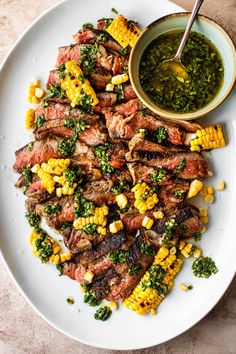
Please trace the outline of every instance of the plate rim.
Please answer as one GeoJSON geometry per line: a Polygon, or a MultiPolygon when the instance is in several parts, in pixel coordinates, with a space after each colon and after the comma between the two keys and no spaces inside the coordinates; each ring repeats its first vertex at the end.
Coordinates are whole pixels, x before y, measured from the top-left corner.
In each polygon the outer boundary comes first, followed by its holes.
{"type": "MultiPolygon", "coordinates": [[[[220,294],[218,293],[217,299],[214,301],[212,303],[208,310],[191,324],[190,327],[187,323],[186,328],[181,328],[181,330],[177,331],[175,335],[169,339],[165,339],[161,340],[158,344],[153,344],[142,346],[128,347],[120,347],[112,348],[108,345],[98,345],[91,343],[86,340],[77,338],[73,335],[62,329],[55,323],[48,319],[33,303],[19,283],[7,262],[1,249],[0,250],[0,258],[2,262],[7,270],[10,277],[23,297],[26,301],[41,318],[52,327],[64,335],[80,343],[85,344],[94,348],[106,349],[111,350],[119,350],[123,351],[132,350],[140,350],[157,346],[170,341],[185,333],[193,327],[199,322],[207,316],[221,299],[231,284],[236,274],[236,270],[231,272],[232,274],[227,281],[228,285],[221,290],[220,294]]],[[[23,32],[10,47],[1,64],[0,65],[0,76],[2,72],[10,57],[12,53],[27,33],[46,15],[64,3],[71,1],[69,0],[60,0],[59,2],[51,6],[47,9],[42,12],[23,32]]],[[[185,9],[169,0],[165,0],[166,3],[170,3],[181,11],[186,11],[185,9]]]]}

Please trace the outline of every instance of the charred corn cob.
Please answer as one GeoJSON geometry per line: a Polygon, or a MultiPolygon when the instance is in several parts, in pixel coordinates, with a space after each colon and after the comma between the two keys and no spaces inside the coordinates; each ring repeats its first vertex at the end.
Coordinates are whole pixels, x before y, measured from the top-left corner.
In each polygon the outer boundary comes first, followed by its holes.
{"type": "Polygon", "coordinates": [[[27,110],[25,116],[25,129],[33,129],[34,127],[35,114],[35,110],[30,108],[28,109],[27,110]]]}
{"type": "Polygon", "coordinates": [[[181,268],[183,261],[175,255],[170,255],[168,249],[164,247],[161,247],[156,256],[154,260],[153,264],[144,275],[141,280],[137,286],[133,291],[130,296],[123,301],[123,305],[127,308],[136,312],[136,313],[141,315],[149,313],[155,314],[158,306],[171,289],[173,286],[173,281],[175,277],[181,268]],[[158,281],[153,281],[156,273],[158,276],[158,281]]]}
{"type": "Polygon", "coordinates": [[[218,125],[212,125],[196,131],[196,138],[191,140],[190,143],[190,150],[192,151],[196,151],[212,149],[225,147],[225,140],[223,134],[222,125],[220,124],[216,124],[218,125]]]}
{"type": "Polygon", "coordinates": [[[129,44],[132,48],[133,47],[137,39],[141,33],[140,29],[131,21],[128,21],[123,15],[119,15],[118,17],[114,19],[108,28],[106,29],[109,34],[124,48],[128,46],[129,44]]]}
{"type": "Polygon", "coordinates": [[[83,101],[87,105],[95,106],[99,101],[97,97],[95,92],[91,86],[88,80],[84,78],[83,72],[79,66],[75,61],[68,61],[65,65],[65,71],[66,75],[61,80],[61,88],[65,90],[68,98],[71,102],[71,106],[73,107],[79,104],[83,101]]]}
{"type": "Polygon", "coordinates": [[[83,229],[86,225],[90,224],[94,224],[99,226],[103,226],[104,225],[104,221],[106,221],[106,218],[102,216],[98,216],[94,215],[95,216],[84,217],[80,217],[75,220],[73,224],[74,228],[77,229],[83,229]]]}

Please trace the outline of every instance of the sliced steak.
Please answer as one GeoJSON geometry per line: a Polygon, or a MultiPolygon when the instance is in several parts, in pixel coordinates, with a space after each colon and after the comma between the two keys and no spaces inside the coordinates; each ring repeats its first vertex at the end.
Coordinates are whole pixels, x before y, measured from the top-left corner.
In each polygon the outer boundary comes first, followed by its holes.
{"type": "Polygon", "coordinates": [[[205,178],[208,176],[208,169],[207,162],[201,154],[189,152],[187,153],[170,154],[169,157],[158,157],[145,161],[145,165],[153,167],[162,167],[172,172],[173,172],[181,166],[181,163],[185,162],[183,168],[175,174],[180,178],[186,179],[205,178]]]}
{"type": "Polygon", "coordinates": [[[102,30],[104,30],[109,27],[109,26],[113,20],[113,18],[101,18],[103,19],[99,19],[97,22],[97,29],[102,30]]]}
{"type": "MultiPolygon", "coordinates": [[[[31,165],[31,166],[37,163],[40,164],[47,161],[51,158],[61,158],[62,156],[58,153],[57,149],[57,145],[59,140],[51,138],[34,142],[33,150],[29,150],[28,145],[25,146],[16,151],[16,160],[13,168],[15,172],[22,172],[23,169],[28,166],[31,165]]],[[[75,148],[73,156],[83,154],[87,154],[89,158],[89,156],[93,156],[92,152],[89,149],[85,144],[81,142],[77,142],[75,148]]]]}
{"type": "Polygon", "coordinates": [[[188,193],[190,183],[188,181],[184,181],[179,179],[175,181],[171,180],[170,183],[160,188],[158,195],[160,201],[166,204],[175,203],[179,203],[183,201],[186,197],[187,191],[188,193]]]}
{"type": "Polygon", "coordinates": [[[47,204],[38,204],[35,209],[36,213],[44,217],[49,227],[59,228],[62,223],[67,222],[72,222],[75,220],[74,211],[75,205],[75,201],[73,196],[66,196],[59,199],[58,198],[54,198],[50,200],[50,204],[56,204],[61,206],[61,210],[59,214],[52,214],[50,215],[45,212],[45,205],[47,204]]]}
{"type": "Polygon", "coordinates": [[[123,88],[124,92],[124,99],[127,101],[131,99],[133,99],[137,98],[137,96],[131,85],[132,84],[126,84],[126,86],[125,84],[123,88]]]}
{"type": "MultiPolygon", "coordinates": [[[[127,71],[126,68],[128,67],[128,63],[129,59],[128,56],[124,56],[120,54],[115,54],[114,57],[113,63],[112,70],[114,76],[116,75],[125,73],[127,71]]],[[[125,96],[125,93],[124,94],[125,96]]]]}
{"type": "Polygon", "coordinates": [[[98,67],[97,67],[90,73],[89,80],[92,86],[99,90],[104,90],[106,86],[111,80],[112,77],[110,71],[105,68],[101,66],[100,66],[98,67]]]}
{"type": "Polygon", "coordinates": [[[58,54],[56,64],[55,66],[58,68],[59,67],[63,64],[64,64],[68,61],[74,60],[79,63],[82,55],[81,50],[81,45],[70,45],[72,46],[67,46],[59,47],[58,50],[58,54]]]}
{"type": "MultiPolygon", "coordinates": [[[[46,121],[41,127],[37,127],[34,131],[34,136],[36,140],[41,140],[47,138],[48,136],[53,137],[57,136],[69,138],[73,135],[74,129],[70,129],[65,126],[63,119],[58,119],[54,120],[46,121]]],[[[78,139],[89,146],[94,146],[105,143],[106,140],[108,136],[100,131],[98,123],[95,123],[87,128],[82,132],[78,133],[78,139]]]]}
{"type": "Polygon", "coordinates": [[[99,102],[95,107],[94,105],[94,110],[96,113],[100,113],[104,107],[110,107],[114,105],[116,103],[117,99],[117,95],[116,93],[102,92],[103,93],[98,93],[97,96],[99,100],[99,102]]]}
{"type": "Polygon", "coordinates": [[[138,98],[134,98],[136,99],[131,99],[128,101],[119,105],[115,106],[115,111],[122,115],[127,116],[128,116],[140,110],[141,108],[141,104],[138,98]]]}
{"type": "Polygon", "coordinates": [[[81,111],[81,110],[77,108],[73,108],[69,105],[60,103],[52,102],[54,101],[49,101],[49,103],[47,107],[43,107],[43,102],[41,102],[38,106],[35,111],[35,115],[36,119],[41,115],[43,114],[45,119],[45,121],[52,120],[71,118],[74,119],[82,119],[87,122],[85,123],[91,124],[99,120],[99,116],[97,115],[90,115],[81,111]]]}
{"type": "Polygon", "coordinates": [[[111,190],[113,186],[113,182],[109,180],[107,180],[101,179],[103,180],[91,182],[86,184],[83,190],[83,196],[87,199],[94,202],[97,205],[103,205],[105,204],[110,205],[115,203],[115,196],[112,192],[111,190]]]}
{"type": "Polygon", "coordinates": [[[95,245],[103,240],[104,238],[103,236],[96,233],[91,235],[86,233],[82,230],[77,230],[73,228],[68,228],[62,232],[64,236],[66,233],[66,237],[64,237],[64,241],[66,246],[70,251],[71,253],[75,254],[80,253],[91,248],[95,245]]]}

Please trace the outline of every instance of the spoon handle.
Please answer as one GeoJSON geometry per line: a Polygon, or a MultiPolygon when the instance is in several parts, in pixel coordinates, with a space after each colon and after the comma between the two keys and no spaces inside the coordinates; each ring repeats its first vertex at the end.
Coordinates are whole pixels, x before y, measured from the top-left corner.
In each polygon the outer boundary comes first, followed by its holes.
{"type": "Polygon", "coordinates": [[[204,0],[196,0],[191,14],[186,27],[185,31],[178,49],[176,54],[174,58],[180,60],[185,45],[190,33],[193,23],[194,22],[200,8],[204,0]]]}

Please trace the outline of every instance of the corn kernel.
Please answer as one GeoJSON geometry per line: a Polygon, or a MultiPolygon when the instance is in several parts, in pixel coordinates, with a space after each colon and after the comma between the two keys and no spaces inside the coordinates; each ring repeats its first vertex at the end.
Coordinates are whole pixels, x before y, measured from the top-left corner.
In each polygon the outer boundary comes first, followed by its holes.
{"type": "Polygon", "coordinates": [[[193,256],[195,258],[199,258],[201,256],[202,252],[200,248],[196,248],[194,251],[193,256]]]}
{"type": "Polygon", "coordinates": [[[112,77],[111,82],[114,85],[119,85],[123,83],[124,83],[129,80],[129,77],[127,73],[123,73],[125,74],[120,74],[112,77]]]}
{"type": "Polygon", "coordinates": [[[192,287],[191,285],[187,285],[182,283],[180,283],[179,287],[181,291],[184,291],[185,292],[193,288],[192,287]]]}
{"type": "Polygon", "coordinates": [[[32,99],[32,103],[35,104],[39,104],[39,99],[37,97],[33,96],[32,99]]]}
{"type": "Polygon", "coordinates": [[[84,280],[90,283],[91,283],[94,277],[94,273],[91,271],[87,271],[84,275],[84,280]]]}
{"type": "Polygon", "coordinates": [[[60,262],[60,256],[59,255],[55,255],[54,262],[52,263],[57,264],[61,263],[60,262]]]}
{"type": "Polygon", "coordinates": [[[109,231],[112,233],[116,233],[123,229],[124,227],[124,226],[121,220],[117,220],[119,221],[115,221],[109,225],[109,231]]]}
{"type": "Polygon", "coordinates": [[[209,204],[213,203],[214,199],[213,195],[212,194],[208,194],[204,197],[204,201],[207,203],[211,203],[209,204]]]}
{"type": "Polygon", "coordinates": [[[35,164],[31,169],[32,172],[37,174],[38,173],[40,169],[40,165],[39,164],[35,164]]]}
{"type": "Polygon", "coordinates": [[[61,248],[59,245],[53,248],[53,253],[56,254],[59,252],[60,252],[61,248]]]}
{"type": "Polygon", "coordinates": [[[213,194],[213,188],[210,186],[208,186],[207,189],[207,194],[213,194]]]}
{"type": "Polygon", "coordinates": [[[200,181],[196,179],[195,180],[191,182],[189,190],[187,195],[187,199],[190,198],[191,198],[197,195],[200,190],[202,189],[203,185],[204,184],[200,181]]]}
{"type": "Polygon", "coordinates": [[[146,228],[147,229],[151,229],[152,226],[154,222],[154,220],[146,216],[145,216],[142,222],[142,226],[146,228]]]}
{"type": "Polygon", "coordinates": [[[223,191],[225,188],[225,182],[223,181],[221,181],[217,187],[218,192],[219,191],[223,191]]]}
{"type": "Polygon", "coordinates": [[[208,214],[208,210],[205,208],[199,208],[200,214],[200,216],[207,216],[208,214]]]}
{"type": "Polygon", "coordinates": [[[112,92],[114,89],[114,85],[112,83],[108,83],[106,86],[106,91],[108,92],[112,92]]]}
{"type": "Polygon", "coordinates": [[[39,79],[38,79],[34,77],[31,79],[30,85],[34,86],[35,87],[40,87],[41,84],[39,79]]]}
{"type": "Polygon", "coordinates": [[[177,251],[176,247],[174,246],[173,245],[170,249],[170,253],[171,255],[175,255],[177,251]]]}
{"type": "Polygon", "coordinates": [[[44,95],[44,90],[42,88],[38,88],[38,86],[35,90],[35,97],[39,98],[39,99],[43,97],[44,95]]]}
{"type": "Polygon", "coordinates": [[[160,211],[153,212],[153,216],[157,219],[163,219],[164,215],[164,213],[163,212],[159,210],[160,211]]]}
{"type": "Polygon", "coordinates": [[[113,310],[117,310],[118,308],[118,303],[113,301],[114,302],[111,302],[107,305],[113,310]]]}
{"type": "Polygon", "coordinates": [[[179,246],[179,250],[181,250],[185,247],[186,243],[184,241],[180,241],[179,246]]]}
{"type": "Polygon", "coordinates": [[[201,220],[203,224],[207,224],[208,222],[208,216],[203,216],[202,215],[201,220]]]}
{"type": "Polygon", "coordinates": [[[124,209],[126,206],[128,202],[128,201],[127,197],[123,194],[120,194],[116,196],[116,200],[117,204],[118,205],[120,209],[124,209]]]}
{"type": "Polygon", "coordinates": [[[205,226],[203,226],[201,230],[201,232],[202,234],[206,232],[207,230],[205,226]]]}

